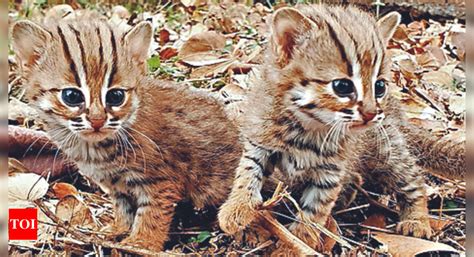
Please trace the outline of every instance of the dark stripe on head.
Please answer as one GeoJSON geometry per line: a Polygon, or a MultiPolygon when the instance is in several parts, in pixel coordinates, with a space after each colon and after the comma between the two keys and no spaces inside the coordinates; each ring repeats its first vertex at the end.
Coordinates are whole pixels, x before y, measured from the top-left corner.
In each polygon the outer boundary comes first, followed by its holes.
{"type": "Polygon", "coordinates": [[[76,66],[73,60],[72,60],[70,52],[69,47],[66,40],[63,32],[61,28],[58,25],[58,33],[60,37],[63,49],[64,55],[66,59],[69,64],[70,69],[73,74],[75,81],[78,87],[81,87],[80,79],[78,74],[77,71],[76,66]]]}
{"type": "Polygon", "coordinates": [[[79,31],[77,30],[70,24],[69,27],[74,33],[80,49],[81,55],[81,60],[84,72],[87,78],[87,71],[86,58],[84,48],[84,46],[81,40],[81,36],[79,31]]]}
{"type": "Polygon", "coordinates": [[[96,29],[97,36],[98,34],[99,42],[99,59],[100,57],[99,61],[99,65],[101,66],[103,62],[104,57],[103,56],[103,51],[102,38],[101,34],[100,29],[98,26],[96,29]]]}
{"type": "Polygon", "coordinates": [[[331,37],[334,41],[340,53],[342,60],[346,63],[347,67],[348,76],[353,76],[353,73],[352,66],[347,57],[347,55],[345,49],[334,30],[328,22],[326,22],[327,28],[328,26],[329,33],[331,37]]]}
{"type": "Polygon", "coordinates": [[[111,35],[111,39],[110,37],[112,49],[112,65],[111,72],[108,79],[108,83],[107,87],[111,87],[112,85],[113,79],[117,70],[117,63],[118,59],[117,52],[116,40],[112,29],[108,25],[111,35]]]}
{"type": "Polygon", "coordinates": [[[301,108],[308,109],[312,109],[317,108],[317,105],[313,103],[311,103],[301,106],[301,108]]]}

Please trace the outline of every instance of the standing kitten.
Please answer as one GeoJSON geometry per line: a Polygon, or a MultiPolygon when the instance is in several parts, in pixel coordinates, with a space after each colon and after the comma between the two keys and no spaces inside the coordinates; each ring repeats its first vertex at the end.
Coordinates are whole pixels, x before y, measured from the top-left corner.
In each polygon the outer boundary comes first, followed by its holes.
{"type": "Polygon", "coordinates": [[[22,65],[28,97],[31,105],[38,109],[51,137],[68,157],[76,163],[81,173],[95,182],[112,198],[115,207],[116,219],[114,230],[118,234],[131,231],[123,242],[154,250],[160,251],[168,237],[169,226],[178,201],[190,200],[196,208],[221,205],[231,188],[235,169],[241,154],[238,131],[226,117],[220,105],[210,98],[173,86],[164,85],[145,76],[146,67],[145,62],[152,32],[151,26],[143,21],[126,33],[119,32],[103,21],[82,16],[82,18],[63,20],[57,24],[49,24],[44,27],[28,21],[18,21],[12,29],[13,47],[22,65]]]}
{"type": "MultiPolygon", "coordinates": [[[[246,228],[254,219],[256,211],[262,202],[261,189],[266,180],[272,173],[275,167],[285,176],[291,192],[301,191],[300,204],[304,215],[314,222],[324,225],[347,178],[356,177],[359,172],[366,181],[374,182],[387,191],[396,192],[399,199],[401,214],[397,230],[402,234],[430,238],[431,230],[429,226],[423,177],[412,156],[406,147],[406,142],[398,127],[404,123],[397,102],[389,95],[390,65],[385,48],[400,21],[399,13],[390,13],[377,22],[368,14],[353,7],[302,6],[297,9],[282,8],[275,12],[271,22],[272,35],[270,49],[262,73],[262,79],[249,91],[240,121],[244,138],[244,150],[231,194],[219,212],[220,227],[228,233],[233,234],[246,228]]],[[[294,234],[316,249],[320,249],[320,243],[311,239],[306,226],[300,223],[293,223],[290,228],[294,234]]],[[[279,251],[288,251],[287,246],[282,245],[279,251]]]]}

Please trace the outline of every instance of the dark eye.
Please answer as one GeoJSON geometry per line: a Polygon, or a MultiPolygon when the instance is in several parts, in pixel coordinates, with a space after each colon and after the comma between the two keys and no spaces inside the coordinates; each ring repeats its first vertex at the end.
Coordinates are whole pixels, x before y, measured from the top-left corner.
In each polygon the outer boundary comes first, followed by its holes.
{"type": "Polygon", "coordinates": [[[343,97],[347,97],[354,93],[354,85],[352,81],[347,79],[339,79],[341,80],[336,80],[332,81],[332,85],[333,89],[338,96],[343,97]]]}
{"type": "Polygon", "coordinates": [[[380,98],[384,96],[386,92],[386,88],[385,83],[383,80],[377,80],[375,84],[375,96],[378,98],[380,98]]]}
{"type": "Polygon", "coordinates": [[[72,107],[76,107],[84,103],[84,97],[81,91],[77,89],[69,88],[70,89],[66,89],[62,90],[62,96],[61,94],[62,99],[67,105],[72,107]]]}
{"type": "Polygon", "coordinates": [[[120,89],[113,89],[108,92],[106,96],[106,101],[107,105],[112,106],[119,106],[122,104],[123,104],[125,98],[125,94],[124,90],[120,89]]]}

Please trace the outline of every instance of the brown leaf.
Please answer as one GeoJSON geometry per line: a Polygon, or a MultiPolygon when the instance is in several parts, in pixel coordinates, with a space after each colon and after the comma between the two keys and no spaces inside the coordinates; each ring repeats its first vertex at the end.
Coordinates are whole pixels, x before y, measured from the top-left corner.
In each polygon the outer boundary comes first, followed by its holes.
{"type": "Polygon", "coordinates": [[[61,182],[59,183],[55,183],[51,188],[54,194],[58,199],[62,199],[67,196],[77,196],[78,194],[78,192],[76,188],[72,185],[68,183],[65,183],[61,182]]]}
{"type": "Polygon", "coordinates": [[[182,59],[186,59],[186,57],[194,55],[197,53],[207,52],[216,50],[220,50],[224,48],[226,44],[226,40],[224,36],[213,31],[205,31],[190,37],[183,45],[179,51],[179,57],[182,59]]]}
{"type": "Polygon", "coordinates": [[[378,232],[373,234],[373,237],[378,241],[383,244],[387,247],[389,253],[396,257],[410,257],[414,256],[418,254],[427,253],[432,253],[441,252],[445,253],[458,254],[457,250],[450,246],[445,244],[439,243],[417,238],[378,232]]]}
{"type": "Polygon", "coordinates": [[[161,29],[159,33],[160,45],[163,46],[168,42],[170,41],[170,32],[168,30],[164,29],[161,29]]]}
{"type": "Polygon", "coordinates": [[[66,196],[59,201],[56,207],[56,216],[62,220],[62,221],[66,222],[72,226],[78,226],[84,228],[94,229],[98,227],[94,221],[91,211],[85,204],[78,200],[75,196],[70,195],[66,196]]]}
{"type": "Polygon", "coordinates": [[[29,171],[21,162],[14,158],[8,158],[8,176],[10,176],[16,173],[28,173],[29,171]]]}
{"type": "Polygon", "coordinates": [[[173,57],[178,55],[178,50],[172,47],[167,47],[163,49],[162,49],[159,54],[160,56],[160,60],[167,60],[173,57]]]}

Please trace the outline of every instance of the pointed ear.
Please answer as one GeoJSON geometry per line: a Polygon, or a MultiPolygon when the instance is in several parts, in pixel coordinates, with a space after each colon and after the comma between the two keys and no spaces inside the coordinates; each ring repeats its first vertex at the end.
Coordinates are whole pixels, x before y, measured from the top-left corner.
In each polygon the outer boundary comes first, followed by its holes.
{"type": "Polygon", "coordinates": [[[50,41],[52,37],[49,32],[38,25],[30,21],[23,20],[17,22],[13,25],[12,32],[12,43],[13,49],[17,57],[22,65],[28,67],[36,63],[45,50],[50,41]]]}
{"type": "Polygon", "coordinates": [[[152,27],[150,23],[146,21],[142,21],[135,26],[128,32],[125,34],[124,39],[125,46],[134,59],[138,62],[141,63],[145,62],[148,56],[149,48],[151,43],[153,31],[152,32],[152,27]]]}
{"type": "Polygon", "coordinates": [[[398,25],[400,24],[401,20],[401,15],[397,12],[390,12],[390,13],[386,15],[379,20],[377,22],[377,26],[380,33],[386,45],[388,42],[392,37],[398,25]]]}
{"type": "Polygon", "coordinates": [[[285,7],[279,9],[275,12],[271,21],[272,37],[274,50],[278,57],[277,61],[281,66],[285,66],[291,60],[296,46],[298,37],[314,28],[318,27],[315,23],[295,8],[285,7]]]}

